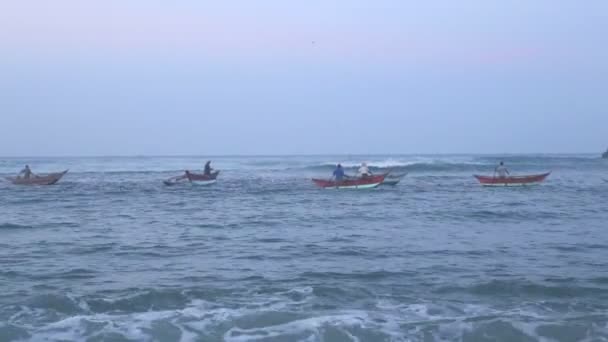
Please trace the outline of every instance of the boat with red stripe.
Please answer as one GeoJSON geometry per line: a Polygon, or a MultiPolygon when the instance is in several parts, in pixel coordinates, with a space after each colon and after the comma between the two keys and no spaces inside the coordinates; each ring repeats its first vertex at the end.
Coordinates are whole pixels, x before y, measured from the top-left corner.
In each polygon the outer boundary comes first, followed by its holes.
{"type": "Polygon", "coordinates": [[[538,184],[542,183],[550,174],[552,172],[547,172],[547,173],[531,175],[513,176],[502,177],[490,176],[474,175],[481,185],[486,186],[522,186],[538,184]]]}
{"type": "Polygon", "coordinates": [[[333,180],[315,179],[311,180],[318,186],[322,188],[349,189],[369,189],[377,187],[385,180],[386,174],[380,175],[375,175],[364,177],[350,178],[346,178],[340,181],[333,180]]]}

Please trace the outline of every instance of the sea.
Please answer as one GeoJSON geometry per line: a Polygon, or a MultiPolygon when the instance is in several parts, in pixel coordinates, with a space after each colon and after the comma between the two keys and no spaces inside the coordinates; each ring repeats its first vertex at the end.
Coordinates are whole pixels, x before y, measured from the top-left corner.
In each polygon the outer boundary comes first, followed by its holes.
{"type": "Polygon", "coordinates": [[[71,170],[58,184],[51,186],[17,186],[0,180],[0,341],[501,341],[608,341],[608,161],[591,154],[538,155],[415,155],[108,157],[0,158],[0,176],[14,175],[27,163],[37,173],[71,170]],[[339,161],[351,174],[363,160],[376,172],[408,173],[398,185],[366,190],[319,189],[310,180],[314,177],[328,178],[339,161]],[[472,174],[491,174],[501,159],[514,175],[553,172],[542,185],[517,188],[481,188],[472,174]],[[182,174],[184,169],[200,170],[208,158],[220,173],[216,184],[164,186],[165,179],[182,174]]]}

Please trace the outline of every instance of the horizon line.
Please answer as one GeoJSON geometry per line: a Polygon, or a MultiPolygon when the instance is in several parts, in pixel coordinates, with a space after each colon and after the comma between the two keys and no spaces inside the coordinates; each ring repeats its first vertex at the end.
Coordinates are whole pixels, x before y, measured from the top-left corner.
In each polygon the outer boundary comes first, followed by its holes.
{"type": "Polygon", "coordinates": [[[333,156],[447,156],[466,155],[489,156],[539,155],[597,155],[601,156],[602,152],[493,152],[489,153],[469,152],[459,152],[455,153],[357,153],[353,154],[345,153],[329,153],[275,154],[181,154],[161,155],[148,154],[118,155],[101,155],[38,155],[40,156],[29,155],[17,156],[19,155],[7,156],[0,156],[0,159],[15,159],[38,158],[206,158],[247,157],[245,158],[258,157],[310,157],[333,156]]]}

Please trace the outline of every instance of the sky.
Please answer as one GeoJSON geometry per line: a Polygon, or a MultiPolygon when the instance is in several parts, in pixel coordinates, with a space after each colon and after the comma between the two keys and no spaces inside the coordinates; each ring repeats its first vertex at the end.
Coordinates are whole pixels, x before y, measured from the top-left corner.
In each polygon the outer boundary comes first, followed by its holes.
{"type": "Polygon", "coordinates": [[[0,156],[177,155],[475,153],[573,153],[602,151],[608,144],[608,1],[530,0],[491,1],[485,0],[366,0],[251,1],[159,0],[22,0],[0,2],[0,156]]]}

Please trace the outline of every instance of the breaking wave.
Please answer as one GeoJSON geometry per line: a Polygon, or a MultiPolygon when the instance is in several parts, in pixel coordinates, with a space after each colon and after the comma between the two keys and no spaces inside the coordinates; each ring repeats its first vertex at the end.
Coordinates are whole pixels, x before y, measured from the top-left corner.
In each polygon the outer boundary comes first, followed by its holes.
{"type": "Polygon", "coordinates": [[[460,301],[437,303],[415,300],[410,302],[388,298],[380,298],[367,302],[364,308],[348,308],[334,309],[317,296],[319,292],[313,287],[299,287],[291,289],[264,294],[251,293],[251,302],[242,303],[235,298],[221,304],[210,298],[194,298],[185,290],[150,290],[122,298],[93,299],[73,296],[40,296],[28,305],[17,306],[8,321],[0,326],[0,335],[12,339],[51,340],[86,340],[191,341],[382,341],[527,340],[531,341],[554,340],[578,340],[608,337],[608,316],[603,312],[584,307],[578,309],[565,307],[568,312],[564,319],[557,310],[565,310],[553,302],[525,302],[518,306],[490,307],[460,301]],[[34,325],[25,322],[35,316],[40,322],[34,325]]]}

